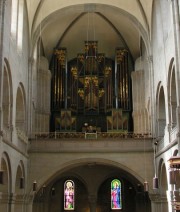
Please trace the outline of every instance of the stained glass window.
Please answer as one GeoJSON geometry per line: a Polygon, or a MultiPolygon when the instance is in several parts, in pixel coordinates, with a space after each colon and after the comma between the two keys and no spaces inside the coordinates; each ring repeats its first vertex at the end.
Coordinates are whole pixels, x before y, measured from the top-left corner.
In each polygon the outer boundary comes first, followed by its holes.
{"type": "Polygon", "coordinates": [[[64,210],[74,210],[74,195],[75,189],[74,182],[71,180],[67,180],[66,182],[65,180],[64,187],[64,210]]]}
{"type": "Polygon", "coordinates": [[[121,182],[117,179],[115,179],[111,181],[111,209],[122,209],[122,202],[121,187],[121,182]]]}

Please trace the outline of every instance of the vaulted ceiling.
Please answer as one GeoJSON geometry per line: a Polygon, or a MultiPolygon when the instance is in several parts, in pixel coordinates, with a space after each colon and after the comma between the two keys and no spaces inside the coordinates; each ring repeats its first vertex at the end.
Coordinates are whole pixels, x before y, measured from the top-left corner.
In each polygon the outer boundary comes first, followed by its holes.
{"type": "Polygon", "coordinates": [[[140,37],[142,37],[145,43],[146,47],[148,47],[151,33],[151,17],[153,0],[84,0],[29,0],[27,3],[29,19],[29,28],[31,35],[31,41],[34,46],[40,36],[42,40],[45,55],[50,61],[53,50],[56,47],[66,47],[68,52],[68,59],[76,57],[77,53],[80,53],[84,51],[84,41],[89,40],[98,40],[98,48],[100,53],[104,53],[109,57],[114,57],[115,47],[126,47],[130,52],[135,61],[139,55],[140,47],[140,37]]]}

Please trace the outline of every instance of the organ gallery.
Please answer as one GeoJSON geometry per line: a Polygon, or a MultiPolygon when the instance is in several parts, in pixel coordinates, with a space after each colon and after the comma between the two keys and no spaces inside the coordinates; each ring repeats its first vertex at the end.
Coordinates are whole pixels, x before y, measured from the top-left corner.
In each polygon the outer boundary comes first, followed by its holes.
{"type": "Polygon", "coordinates": [[[52,73],[51,90],[51,113],[51,130],[62,131],[74,130],[75,131],[82,131],[84,127],[85,123],[96,128],[96,130],[104,132],[109,131],[129,131],[133,129],[130,122],[132,109],[131,96],[131,75],[129,67],[129,55],[127,50],[123,48],[119,48],[115,49],[115,59],[107,58],[105,54],[98,52],[98,41],[85,41],[84,49],[84,53],[77,53],[77,57],[69,61],[68,60],[68,52],[66,48],[59,48],[54,50],[54,53],[51,66],[52,73]]]}

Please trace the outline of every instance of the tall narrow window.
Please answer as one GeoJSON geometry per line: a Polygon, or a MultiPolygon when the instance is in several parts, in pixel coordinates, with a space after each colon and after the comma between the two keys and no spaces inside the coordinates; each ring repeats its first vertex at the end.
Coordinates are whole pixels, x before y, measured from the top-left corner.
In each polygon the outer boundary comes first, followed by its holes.
{"type": "Polygon", "coordinates": [[[12,3],[12,8],[11,23],[11,33],[13,38],[16,39],[17,35],[17,28],[18,14],[18,0],[13,0],[12,3]]]}
{"type": "Polygon", "coordinates": [[[22,50],[23,31],[23,18],[24,4],[24,0],[13,0],[12,3],[12,8],[11,25],[11,32],[12,38],[16,41],[18,49],[18,50],[22,50]]]}
{"type": "Polygon", "coordinates": [[[18,19],[17,34],[17,45],[19,50],[22,50],[22,46],[23,34],[23,20],[24,20],[23,16],[24,6],[24,2],[23,0],[19,0],[18,9],[18,19]]]}
{"type": "Polygon", "coordinates": [[[111,209],[122,209],[122,202],[121,187],[121,183],[118,179],[114,179],[113,181],[112,179],[111,186],[111,209]]]}
{"type": "Polygon", "coordinates": [[[74,193],[75,195],[74,191],[75,193],[74,182],[71,180],[67,180],[64,184],[64,210],[74,210],[74,193]]]}

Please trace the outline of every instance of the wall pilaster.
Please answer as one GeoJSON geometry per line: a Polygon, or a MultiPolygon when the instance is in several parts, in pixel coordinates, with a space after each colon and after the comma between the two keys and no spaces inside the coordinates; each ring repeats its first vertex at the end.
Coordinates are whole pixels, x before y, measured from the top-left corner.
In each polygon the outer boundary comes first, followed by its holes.
{"type": "Polygon", "coordinates": [[[89,195],[88,200],[89,200],[90,212],[96,212],[97,199],[96,195],[89,195]]]}
{"type": "Polygon", "coordinates": [[[151,194],[149,195],[151,200],[151,206],[152,212],[160,212],[158,211],[168,212],[168,205],[167,207],[168,203],[167,198],[165,195],[160,195],[159,193],[157,194],[151,194]]]}
{"type": "Polygon", "coordinates": [[[5,1],[7,0],[1,0],[0,3],[0,132],[2,129],[2,98],[3,84],[2,79],[3,81],[3,43],[4,27],[4,21],[5,5],[5,1]]]}
{"type": "MultiPolygon", "coordinates": [[[[180,60],[179,62],[180,54],[180,47],[179,49],[180,43],[180,26],[179,22],[180,18],[178,0],[171,0],[172,11],[173,25],[174,33],[175,51],[175,70],[176,82],[177,100],[177,108],[176,112],[177,120],[177,124],[178,132],[180,129],[180,118],[179,120],[180,114],[180,108],[179,110],[180,104],[180,60]]],[[[180,149],[180,139],[178,136],[178,145],[180,149]]]]}

